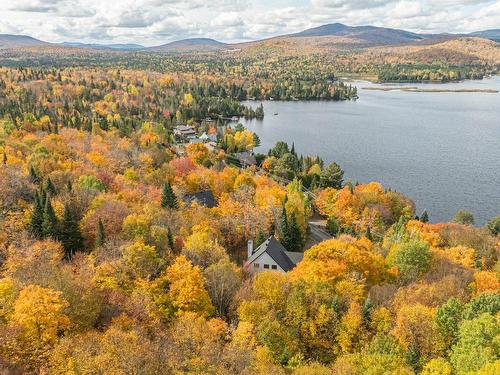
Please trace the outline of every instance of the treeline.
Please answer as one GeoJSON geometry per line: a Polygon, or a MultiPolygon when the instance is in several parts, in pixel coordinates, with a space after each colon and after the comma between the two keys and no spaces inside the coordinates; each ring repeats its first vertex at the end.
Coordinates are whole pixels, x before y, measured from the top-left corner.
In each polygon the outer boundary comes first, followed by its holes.
{"type": "Polygon", "coordinates": [[[199,94],[214,97],[227,97],[240,100],[252,99],[263,100],[269,99],[284,100],[347,100],[357,98],[357,88],[336,80],[335,70],[338,69],[330,60],[322,56],[304,57],[280,57],[263,59],[244,55],[233,57],[210,54],[202,55],[169,55],[139,52],[129,53],[108,53],[100,51],[78,50],[51,50],[37,51],[29,50],[24,52],[4,51],[4,59],[0,58],[0,64],[15,67],[26,66],[63,69],[70,67],[115,68],[152,71],[169,74],[184,73],[200,77],[214,77],[223,82],[224,87],[197,87],[199,94]]]}
{"type": "Polygon", "coordinates": [[[181,75],[170,76],[115,70],[93,70],[77,71],[70,69],[17,68],[0,70],[0,116],[9,118],[16,127],[20,127],[24,121],[36,121],[45,129],[56,132],[59,127],[68,127],[90,131],[93,125],[97,124],[103,129],[118,128],[122,134],[130,134],[132,130],[140,128],[144,121],[160,123],[171,133],[173,125],[190,121],[201,121],[208,117],[217,118],[222,117],[243,116],[247,118],[262,118],[264,114],[262,109],[255,110],[239,103],[245,97],[240,94],[242,90],[241,85],[222,80],[212,80],[181,75]]]}
{"type": "Polygon", "coordinates": [[[379,82],[453,82],[468,79],[482,79],[489,71],[483,67],[479,66],[468,66],[464,67],[454,66],[415,64],[394,65],[390,65],[378,66],[376,69],[379,82]]]}

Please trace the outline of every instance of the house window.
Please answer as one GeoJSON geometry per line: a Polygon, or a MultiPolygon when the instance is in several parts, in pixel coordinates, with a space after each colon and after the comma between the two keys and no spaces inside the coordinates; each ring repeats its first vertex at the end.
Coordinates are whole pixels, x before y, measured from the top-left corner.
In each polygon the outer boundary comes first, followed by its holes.
{"type": "Polygon", "coordinates": [[[269,265],[268,264],[264,264],[264,269],[269,269],[269,265]]]}
{"type": "Polygon", "coordinates": [[[259,268],[259,263],[254,263],[254,268],[259,268]]]}
{"type": "Polygon", "coordinates": [[[270,267],[274,270],[277,270],[277,265],[272,265],[272,267],[270,267]]]}

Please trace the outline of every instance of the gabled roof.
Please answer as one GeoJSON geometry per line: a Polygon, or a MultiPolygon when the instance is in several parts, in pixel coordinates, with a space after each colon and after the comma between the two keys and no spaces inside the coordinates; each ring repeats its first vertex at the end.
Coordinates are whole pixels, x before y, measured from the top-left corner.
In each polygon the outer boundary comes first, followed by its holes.
{"type": "Polygon", "coordinates": [[[242,152],[238,153],[235,153],[234,155],[242,165],[256,165],[257,163],[255,156],[250,152],[242,152]]]}
{"type": "Polygon", "coordinates": [[[213,191],[202,191],[204,192],[199,192],[195,193],[187,194],[183,198],[186,203],[193,203],[191,202],[196,201],[200,204],[209,208],[212,208],[217,206],[217,202],[212,192],[213,191]]]}
{"type": "Polygon", "coordinates": [[[274,236],[270,236],[267,240],[262,243],[258,248],[254,250],[251,257],[248,259],[248,263],[252,263],[264,253],[267,253],[279,266],[283,271],[287,272],[294,268],[297,263],[301,261],[303,257],[303,253],[293,252],[288,252],[284,247],[274,236]]]}

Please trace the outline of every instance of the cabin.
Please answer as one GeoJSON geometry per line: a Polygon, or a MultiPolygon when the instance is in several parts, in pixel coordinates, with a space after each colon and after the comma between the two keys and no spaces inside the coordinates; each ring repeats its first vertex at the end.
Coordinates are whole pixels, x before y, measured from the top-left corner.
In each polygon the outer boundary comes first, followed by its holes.
{"type": "Polygon", "coordinates": [[[183,199],[186,204],[189,205],[196,201],[198,204],[204,206],[208,208],[213,208],[217,206],[217,201],[212,191],[203,191],[201,192],[186,194],[183,199]]]}
{"type": "Polygon", "coordinates": [[[174,135],[179,137],[183,139],[192,139],[196,138],[196,132],[194,128],[194,127],[187,125],[179,125],[174,128],[174,135]]]}
{"type": "Polygon", "coordinates": [[[255,157],[253,153],[249,152],[238,152],[240,153],[235,153],[234,156],[238,161],[241,167],[244,168],[257,165],[257,162],[255,157]]]}
{"type": "Polygon", "coordinates": [[[303,258],[303,253],[299,252],[289,252],[284,247],[274,236],[271,236],[258,247],[253,250],[253,241],[248,241],[248,258],[245,267],[252,273],[257,273],[265,271],[277,271],[283,273],[285,273],[293,269],[303,258]]]}
{"type": "Polygon", "coordinates": [[[205,131],[199,138],[201,141],[205,143],[210,142],[217,142],[217,135],[213,134],[207,134],[205,131]]]}

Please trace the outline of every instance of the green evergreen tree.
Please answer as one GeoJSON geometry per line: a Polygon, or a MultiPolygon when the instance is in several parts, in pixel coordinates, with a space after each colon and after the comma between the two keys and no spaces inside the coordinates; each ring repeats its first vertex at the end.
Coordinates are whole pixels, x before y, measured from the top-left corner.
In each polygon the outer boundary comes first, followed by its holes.
{"type": "Polygon", "coordinates": [[[67,187],[68,192],[70,192],[71,193],[73,189],[71,180],[68,180],[66,185],[67,187]]]}
{"type": "Polygon", "coordinates": [[[29,173],[29,178],[32,183],[36,184],[40,183],[40,179],[37,174],[33,166],[30,166],[29,173]]]}
{"type": "Polygon", "coordinates": [[[48,237],[52,237],[53,239],[57,239],[58,221],[51,203],[50,197],[48,194],[45,199],[45,205],[43,214],[42,229],[42,233],[44,238],[48,237]]]}
{"type": "Polygon", "coordinates": [[[373,304],[370,298],[367,298],[363,306],[362,312],[365,325],[369,326],[370,320],[371,322],[371,317],[373,306],[373,304]]]}
{"type": "Polygon", "coordinates": [[[282,211],[280,226],[280,240],[284,247],[288,249],[287,245],[288,246],[290,242],[290,238],[288,221],[286,209],[284,204],[282,211]]]}
{"type": "Polygon", "coordinates": [[[50,178],[47,178],[47,179],[45,183],[45,188],[46,192],[52,196],[58,195],[55,187],[53,183],[50,178]]]}
{"type": "Polygon", "coordinates": [[[101,218],[99,218],[97,226],[96,236],[95,245],[96,248],[103,246],[106,240],[105,228],[101,218]]]}
{"type": "Polygon", "coordinates": [[[163,194],[162,192],[161,206],[164,208],[177,209],[178,207],[178,203],[177,198],[169,182],[168,182],[164,185],[163,194]]]}
{"type": "Polygon", "coordinates": [[[63,219],[61,223],[59,232],[58,236],[63,246],[65,255],[65,259],[70,260],[75,252],[83,247],[83,240],[78,223],[71,211],[67,205],[65,205],[63,219]]]}
{"type": "Polygon", "coordinates": [[[426,210],[424,210],[421,215],[420,217],[420,221],[424,223],[427,223],[429,220],[429,216],[426,210]]]}
{"type": "Polygon", "coordinates": [[[261,230],[259,230],[256,237],[255,242],[255,248],[259,247],[263,242],[267,239],[265,233],[261,230]]]}
{"type": "Polygon", "coordinates": [[[368,226],[366,230],[365,237],[371,241],[372,241],[372,239],[371,230],[369,226],[368,226]]]}
{"type": "Polygon", "coordinates": [[[340,230],[340,225],[336,217],[334,216],[330,216],[327,221],[326,225],[326,229],[329,234],[335,237],[336,236],[339,234],[340,230]]]}
{"type": "Polygon", "coordinates": [[[288,223],[288,243],[285,247],[288,251],[297,252],[301,252],[303,244],[302,243],[303,239],[302,238],[302,232],[300,226],[297,221],[295,213],[294,212],[290,215],[290,219],[288,223]]]}
{"type": "Polygon", "coordinates": [[[41,197],[37,191],[35,194],[35,200],[33,206],[32,213],[29,226],[31,232],[35,238],[39,239],[43,239],[43,229],[42,231],[43,217],[44,209],[41,201],[41,197]]]}
{"type": "Polygon", "coordinates": [[[167,239],[169,248],[173,251],[174,249],[174,238],[170,227],[168,227],[167,234],[167,239]]]}

